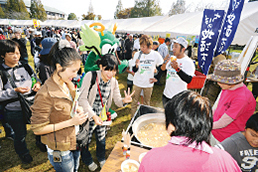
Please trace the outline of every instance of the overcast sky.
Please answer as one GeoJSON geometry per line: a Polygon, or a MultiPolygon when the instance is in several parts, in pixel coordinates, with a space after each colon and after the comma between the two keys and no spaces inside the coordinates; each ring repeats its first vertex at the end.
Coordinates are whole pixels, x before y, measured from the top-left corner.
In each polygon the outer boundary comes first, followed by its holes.
{"type": "MultiPolygon", "coordinates": [[[[89,8],[90,0],[40,0],[43,4],[48,6],[53,7],[64,12],[68,15],[70,13],[75,13],[77,17],[81,18],[82,14],[87,14],[89,8]]],[[[112,19],[113,19],[114,13],[116,9],[117,3],[118,5],[118,0],[92,0],[92,5],[94,10],[94,14],[99,15],[101,15],[103,20],[112,19]]],[[[185,0],[187,8],[191,11],[193,11],[196,6],[199,5],[208,4],[212,4],[216,8],[221,8],[226,7],[229,1],[230,0],[185,0]]],[[[176,2],[176,0],[159,0],[161,9],[163,14],[167,14],[169,11],[173,2],[176,2]]],[[[129,8],[134,6],[134,4],[135,0],[122,0],[123,9],[124,8],[129,8]]],[[[244,0],[247,1],[249,0],[244,0]]]]}

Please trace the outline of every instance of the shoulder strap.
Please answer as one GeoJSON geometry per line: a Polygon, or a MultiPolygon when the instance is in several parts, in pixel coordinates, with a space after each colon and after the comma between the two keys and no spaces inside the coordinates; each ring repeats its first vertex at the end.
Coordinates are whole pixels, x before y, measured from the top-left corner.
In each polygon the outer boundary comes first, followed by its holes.
{"type": "Polygon", "coordinates": [[[143,52],[141,50],[138,57],[138,59],[140,59],[143,52]]]}
{"type": "Polygon", "coordinates": [[[9,80],[12,87],[15,88],[17,87],[13,79],[10,74],[6,71],[3,71],[3,75],[8,79],[6,80],[9,80]]]}
{"type": "MultiPolygon", "coordinates": [[[[0,70],[1,74],[1,78],[5,78],[6,81],[1,80],[3,81],[3,84],[5,81],[5,85],[6,84],[8,80],[9,80],[13,88],[16,88],[16,86],[13,79],[10,75],[6,70],[2,70],[2,69],[0,70]]],[[[19,100],[19,98],[13,98],[15,99],[11,99],[1,102],[1,103],[3,106],[4,107],[8,104],[19,100]]]]}
{"type": "Polygon", "coordinates": [[[7,82],[8,80],[6,76],[7,75],[4,75],[5,68],[4,70],[4,68],[1,64],[0,67],[0,76],[3,84],[3,88],[4,86],[7,82]]]}
{"type": "Polygon", "coordinates": [[[90,85],[88,93],[89,93],[92,87],[95,83],[97,75],[97,72],[95,71],[90,71],[92,72],[91,85],[90,85]]]}
{"type": "Polygon", "coordinates": [[[31,77],[34,73],[34,72],[32,68],[31,68],[29,64],[25,63],[24,65],[22,62],[22,65],[29,74],[31,77]]]}
{"type": "MultiPolygon", "coordinates": [[[[8,75],[10,74],[4,72],[7,70],[1,65],[0,66],[0,75],[3,85],[3,86],[7,83],[8,79],[8,75]]],[[[29,74],[31,77],[34,73],[34,72],[30,66],[28,65],[30,64],[22,64],[22,65],[29,74]]]]}

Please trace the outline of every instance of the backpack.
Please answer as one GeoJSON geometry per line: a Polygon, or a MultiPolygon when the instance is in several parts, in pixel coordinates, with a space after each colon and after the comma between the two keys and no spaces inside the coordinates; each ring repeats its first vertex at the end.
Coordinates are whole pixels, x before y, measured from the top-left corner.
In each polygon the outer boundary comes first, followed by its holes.
{"type": "Polygon", "coordinates": [[[95,71],[91,71],[92,73],[91,84],[89,88],[88,95],[92,87],[95,83],[97,75],[97,72],[95,71]]]}

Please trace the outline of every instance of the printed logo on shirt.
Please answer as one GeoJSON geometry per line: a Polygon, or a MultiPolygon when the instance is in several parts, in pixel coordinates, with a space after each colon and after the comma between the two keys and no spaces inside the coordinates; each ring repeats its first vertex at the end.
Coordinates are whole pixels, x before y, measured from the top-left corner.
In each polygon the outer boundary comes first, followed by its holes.
{"type": "Polygon", "coordinates": [[[258,154],[258,150],[250,149],[246,150],[239,151],[240,156],[243,157],[242,160],[241,166],[241,170],[245,172],[254,171],[258,171],[258,168],[256,164],[257,164],[258,158],[257,159],[258,154]]]}
{"type": "Polygon", "coordinates": [[[231,104],[231,102],[226,102],[224,105],[225,111],[230,108],[231,104]]]}
{"type": "Polygon", "coordinates": [[[155,61],[153,60],[141,60],[140,63],[140,74],[142,74],[146,73],[151,74],[152,72],[153,65],[151,64],[155,61]]]}
{"type": "Polygon", "coordinates": [[[175,69],[170,66],[172,65],[168,65],[167,72],[166,80],[167,79],[172,79],[172,81],[174,81],[178,80],[178,75],[176,74],[176,70],[175,69]]]}

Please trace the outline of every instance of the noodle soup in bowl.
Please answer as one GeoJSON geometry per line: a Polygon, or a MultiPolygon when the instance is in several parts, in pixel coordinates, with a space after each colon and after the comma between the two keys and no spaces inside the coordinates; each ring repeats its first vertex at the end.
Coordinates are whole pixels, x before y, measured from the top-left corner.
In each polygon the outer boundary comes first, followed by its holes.
{"type": "Polygon", "coordinates": [[[121,168],[122,172],[138,172],[140,164],[136,161],[131,159],[126,159],[128,160],[123,161],[121,165],[121,168]]]}
{"type": "Polygon", "coordinates": [[[133,132],[138,141],[143,145],[152,148],[157,147],[161,147],[166,145],[170,139],[171,138],[167,132],[165,125],[165,114],[163,113],[151,113],[149,114],[145,114],[137,118],[133,124],[132,127],[133,132]]]}

